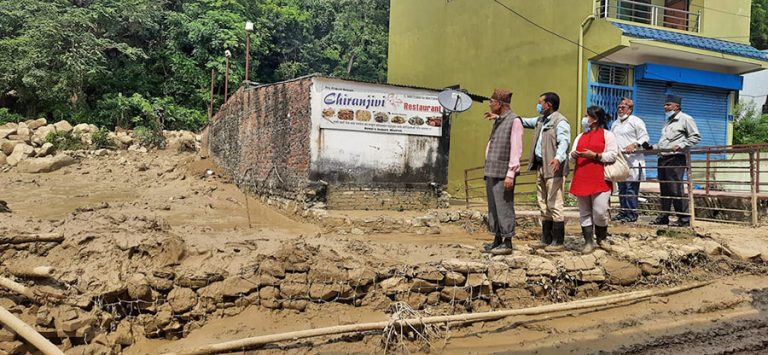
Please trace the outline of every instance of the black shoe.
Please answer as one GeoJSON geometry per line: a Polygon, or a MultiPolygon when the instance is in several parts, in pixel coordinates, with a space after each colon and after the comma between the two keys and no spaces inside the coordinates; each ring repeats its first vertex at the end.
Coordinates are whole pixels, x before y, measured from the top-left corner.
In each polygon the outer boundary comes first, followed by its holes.
{"type": "Polygon", "coordinates": [[[490,253],[494,255],[507,255],[512,254],[513,250],[512,240],[511,236],[504,239],[504,241],[499,246],[490,250],[490,253]]]}
{"type": "Polygon", "coordinates": [[[654,225],[668,225],[669,223],[669,218],[667,217],[660,217],[662,216],[658,217],[649,224],[654,225]]]}
{"type": "Polygon", "coordinates": [[[673,224],[673,226],[680,227],[690,227],[690,221],[688,220],[679,220],[673,224]]]}
{"type": "Polygon", "coordinates": [[[627,218],[626,217],[624,214],[620,213],[610,219],[613,221],[622,221],[627,218]]]}
{"type": "Polygon", "coordinates": [[[499,247],[502,243],[502,237],[497,235],[496,235],[493,242],[484,244],[484,252],[489,252],[494,248],[499,247]]]}

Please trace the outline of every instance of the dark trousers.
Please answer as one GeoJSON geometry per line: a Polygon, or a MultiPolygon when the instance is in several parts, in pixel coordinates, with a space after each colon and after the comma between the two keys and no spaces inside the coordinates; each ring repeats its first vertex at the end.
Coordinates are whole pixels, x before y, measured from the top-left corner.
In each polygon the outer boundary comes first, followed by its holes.
{"type": "Polygon", "coordinates": [[[661,204],[662,216],[668,216],[668,212],[672,212],[672,205],[681,221],[689,221],[688,210],[688,201],[685,193],[683,180],[686,173],[686,158],[684,155],[676,154],[677,155],[663,156],[658,159],[658,179],[661,181],[670,181],[668,182],[660,182],[661,204]],[[663,197],[675,197],[675,199],[665,198],[663,197]]]}
{"type": "Polygon", "coordinates": [[[638,209],[638,198],[640,183],[639,181],[633,181],[631,182],[619,182],[618,184],[620,205],[621,209],[619,215],[635,220],[638,218],[637,207],[638,209]]]}
{"type": "Polygon", "coordinates": [[[504,178],[499,178],[485,177],[487,199],[488,203],[488,219],[489,229],[491,233],[502,238],[513,237],[515,233],[514,188],[510,190],[504,190],[504,178]]]}

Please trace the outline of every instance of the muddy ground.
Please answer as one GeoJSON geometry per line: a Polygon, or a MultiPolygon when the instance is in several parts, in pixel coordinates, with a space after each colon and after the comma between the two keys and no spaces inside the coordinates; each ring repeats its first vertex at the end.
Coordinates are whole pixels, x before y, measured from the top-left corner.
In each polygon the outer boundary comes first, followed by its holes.
{"type": "MultiPolygon", "coordinates": [[[[62,235],[64,242],[0,245],[1,271],[7,277],[20,268],[44,265],[56,268],[54,280],[14,279],[49,296],[46,300],[31,300],[0,289],[0,303],[69,353],[160,353],[253,336],[328,326],[388,320],[392,302],[403,301],[424,314],[451,314],[528,307],[631,291],[669,287],[700,281],[713,281],[703,288],[623,306],[535,317],[520,317],[441,329],[428,347],[418,339],[388,346],[396,351],[456,353],[518,353],[747,354],[768,352],[768,275],[761,249],[768,243],[767,230],[710,224],[697,227],[696,231],[676,230],[660,232],[645,226],[612,226],[612,247],[586,259],[573,251],[551,256],[529,250],[538,229],[532,222],[521,223],[516,254],[504,259],[490,259],[478,251],[488,238],[471,218],[442,223],[425,233],[347,233],[270,206],[253,197],[248,199],[208,160],[192,153],[119,151],[103,157],[81,152],[79,163],[49,174],[21,174],[13,169],[0,173],[0,200],[7,201],[12,213],[0,213],[0,233],[6,236],[62,235]],[[479,270],[452,269],[457,261],[478,263],[479,270]]],[[[261,352],[331,353],[384,352],[380,332],[279,343],[263,348],[261,352]]],[[[0,333],[0,353],[33,351],[14,334],[0,333]]],[[[370,220],[375,212],[349,211],[334,214],[348,219],[370,220]]],[[[575,250],[580,244],[575,223],[568,224],[568,245],[575,250]]],[[[423,218],[429,211],[381,214],[396,219],[423,218]]]]}

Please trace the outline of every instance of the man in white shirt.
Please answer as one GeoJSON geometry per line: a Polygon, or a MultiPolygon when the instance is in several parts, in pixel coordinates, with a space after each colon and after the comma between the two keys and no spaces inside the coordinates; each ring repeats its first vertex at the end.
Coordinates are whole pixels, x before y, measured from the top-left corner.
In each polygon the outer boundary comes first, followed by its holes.
{"type": "Polygon", "coordinates": [[[613,124],[611,130],[614,134],[616,138],[617,144],[624,154],[630,169],[631,175],[627,181],[618,183],[620,206],[620,211],[612,220],[626,222],[635,222],[638,217],[637,211],[638,205],[638,197],[640,182],[645,179],[645,158],[643,154],[636,151],[650,139],[644,121],[633,114],[634,101],[625,97],[623,97],[618,107],[618,118],[613,124]]]}

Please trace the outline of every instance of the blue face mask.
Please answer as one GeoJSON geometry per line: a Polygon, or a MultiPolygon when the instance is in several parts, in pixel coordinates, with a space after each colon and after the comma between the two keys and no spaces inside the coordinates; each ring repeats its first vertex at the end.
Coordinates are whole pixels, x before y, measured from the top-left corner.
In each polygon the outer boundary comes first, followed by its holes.
{"type": "Polygon", "coordinates": [[[675,113],[675,111],[667,111],[669,112],[665,112],[665,117],[668,119],[674,115],[675,113]]]}
{"type": "Polygon", "coordinates": [[[536,107],[537,113],[541,114],[542,112],[542,106],[539,102],[536,107]]]}
{"type": "Polygon", "coordinates": [[[583,129],[583,130],[585,133],[589,131],[590,129],[588,118],[589,117],[583,117],[581,122],[583,129]]]}

